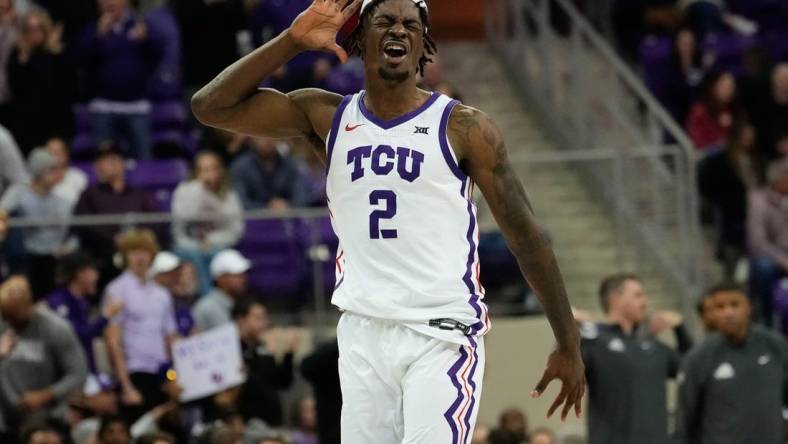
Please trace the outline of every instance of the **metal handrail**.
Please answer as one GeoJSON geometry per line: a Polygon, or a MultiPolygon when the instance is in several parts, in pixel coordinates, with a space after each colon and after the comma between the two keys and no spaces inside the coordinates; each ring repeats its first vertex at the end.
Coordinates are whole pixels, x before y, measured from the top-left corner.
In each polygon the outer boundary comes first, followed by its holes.
{"type": "MultiPolygon", "coordinates": [[[[637,95],[660,122],[688,156],[694,156],[694,150],[693,145],[683,129],[679,126],[675,120],[647,88],[643,82],[617,54],[604,37],[600,35],[588,21],[584,15],[580,13],[572,3],[567,0],[552,0],[561,7],[563,12],[567,14],[591,44],[605,56],[606,61],[614,68],[616,72],[637,95]]],[[[533,0],[525,0],[531,2],[533,0]]]]}
{"type": "Polygon", "coordinates": [[[605,172],[591,162],[572,163],[582,174],[592,192],[606,203],[622,230],[621,235],[631,239],[640,256],[646,256],[674,286],[677,294],[683,294],[682,302],[688,310],[702,283],[699,269],[700,232],[695,170],[696,153],[687,135],[629,67],[569,0],[489,0],[487,4],[487,28],[490,43],[529,102],[535,104],[562,151],[568,147],[575,150],[612,150],[617,163],[615,178],[607,177],[605,172]],[[555,29],[550,8],[557,8],[566,18],[567,28],[555,29]]]}

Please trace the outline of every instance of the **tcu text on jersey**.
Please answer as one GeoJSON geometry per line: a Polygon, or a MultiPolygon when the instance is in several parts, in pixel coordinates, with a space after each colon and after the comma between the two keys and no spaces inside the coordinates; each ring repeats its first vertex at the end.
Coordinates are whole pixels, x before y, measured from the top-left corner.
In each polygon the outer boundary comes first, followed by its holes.
{"type": "Polygon", "coordinates": [[[347,156],[347,165],[353,164],[353,170],[351,174],[351,181],[353,182],[365,176],[365,165],[371,165],[371,169],[376,175],[383,176],[390,174],[394,168],[395,162],[399,176],[404,180],[412,182],[420,176],[421,169],[421,165],[424,161],[424,154],[418,151],[403,147],[397,147],[395,151],[390,145],[380,145],[373,150],[371,145],[354,148],[348,151],[347,156]],[[370,159],[370,162],[365,162],[365,159],[370,159]]]}

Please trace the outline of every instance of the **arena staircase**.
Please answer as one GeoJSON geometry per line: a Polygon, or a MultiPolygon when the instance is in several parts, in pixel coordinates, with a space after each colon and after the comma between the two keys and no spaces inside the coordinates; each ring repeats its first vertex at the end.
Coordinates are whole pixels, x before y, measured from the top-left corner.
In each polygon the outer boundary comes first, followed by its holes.
{"type": "MultiPolygon", "coordinates": [[[[489,114],[502,130],[512,159],[532,202],[538,218],[551,235],[572,303],[575,307],[600,314],[597,291],[600,280],[609,274],[621,271],[636,272],[644,278],[653,308],[666,309],[680,309],[678,298],[669,290],[670,286],[647,261],[635,260],[635,251],[623,237],[616,234],[616,220],[601,201],[588,192],[579,173],[571,161],[562,160],[557,144],[543,128],[538,113],[531,109],[521,93],[507,75],[504,68],[487,43],[441,43],[439,55],[443,70],[449,81],[457,90],[466,104],[480,108],[489,114]]],[[[482,201],[480,207],[480,225],[483,230],[493,230],[497,227],[482,201]]]]}

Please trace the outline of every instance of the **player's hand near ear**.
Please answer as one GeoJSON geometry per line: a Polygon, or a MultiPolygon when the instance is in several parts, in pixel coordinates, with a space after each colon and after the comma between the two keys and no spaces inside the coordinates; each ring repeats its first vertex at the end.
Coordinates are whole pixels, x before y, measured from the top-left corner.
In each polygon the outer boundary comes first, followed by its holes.
{"type": "Polygon", "coordinates": [[[289,33],[295,42],[304,49],[311,50],[321,50],[334,53],[344,64],[348,59],[348,54],[341,46],[336,43],[337,34],[344,24],[360,7],[362,0],[314,0],[311,6],[299,15],[291,25],[289,33]]]}

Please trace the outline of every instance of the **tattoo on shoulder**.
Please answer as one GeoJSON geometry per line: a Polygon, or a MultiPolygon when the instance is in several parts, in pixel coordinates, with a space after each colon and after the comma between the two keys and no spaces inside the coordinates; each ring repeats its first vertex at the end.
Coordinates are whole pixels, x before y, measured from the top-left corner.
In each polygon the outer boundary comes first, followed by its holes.
{"type": "Polygon", "coordinates": [[[499,131],[485,113],[477,109],[464,105],[459,105],[452,115],[449,126],[450,131],[461,141],[463,152],[467,150],[483,150],[485,157],[490,156],[494,156],[496,164],[506,161],[506,151],[504,142],[499,131]]]}

